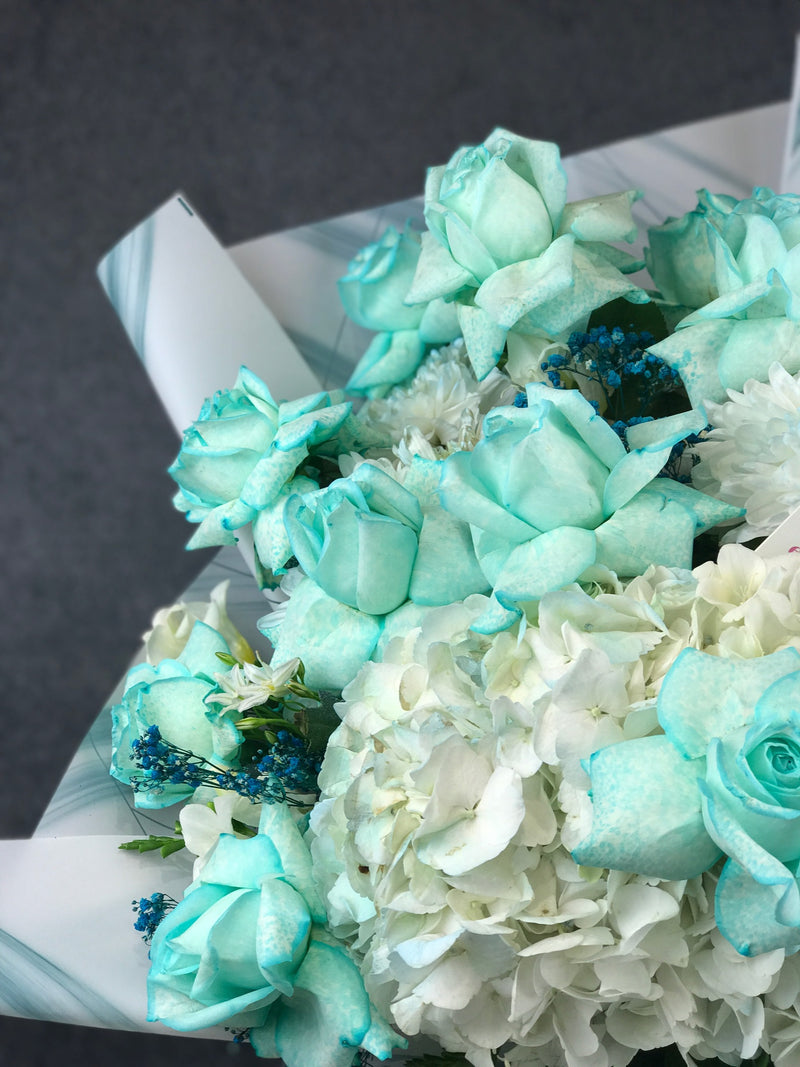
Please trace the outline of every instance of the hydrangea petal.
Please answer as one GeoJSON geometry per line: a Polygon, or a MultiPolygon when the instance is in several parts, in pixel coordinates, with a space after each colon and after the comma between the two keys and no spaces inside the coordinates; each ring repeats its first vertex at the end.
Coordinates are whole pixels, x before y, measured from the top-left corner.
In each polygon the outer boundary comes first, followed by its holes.
{"type": "Polygon", "coordinates": [[[704,760],[688,761],[679,754],[666,737],[654,736],[626,741],[598,751],[589,759],[588,770],[592,781],[593,821],[590,836],[571,852],[576,862],[585,866],[615,869],[668,880],[679,880],[694,877],[708,869],[720,857],[720,850],[707,833],[704,823],[697,781],[704,771],[704,760]],[[636,832],[632,833],[632,812],[635,816],[636,832]]]}
{"type": "Polygon", "coordinates": [[[692,648],[681,651],[663,682],[658,699],[658,718],[673,746],[688,759],[705,756],[710,738],[723,736],[747,724],[759,697],[774,682],[797,669],[800,664],[800,654],[795,648],[786,648],[772,654],[749,660],[733,660],[710,656],[692,648]],[[697,716],[696,707],[703,707],[703,716],[697,716]]]}
{"type": "Polygon", "coordinates": [[[498,766],[493,771],[475,808],[459,817],[454,810],[454,824],[417,839],[414,847],[421,861],[452,875],[462,874],[496,857],[506,846],[518,829],[524,817],[525,811],[519,774],[507,767],[498,766]]]}

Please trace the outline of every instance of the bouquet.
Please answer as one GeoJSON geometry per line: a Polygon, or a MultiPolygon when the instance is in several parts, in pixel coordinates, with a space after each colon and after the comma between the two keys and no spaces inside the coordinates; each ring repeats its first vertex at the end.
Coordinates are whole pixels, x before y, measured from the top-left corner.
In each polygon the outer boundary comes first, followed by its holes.
{"type": "Polygon", "coordinates": [[[150,949],[149,1017],[184,1032],[222,1024],[263,1057],[281,1057],[288,1067],[343,1067],[396,1057],[419,1034],[436,1044],[414,1062],[537,1067],[625,1067],[639,1051],[675,1045],[685,1061],[794,1063],[800,1038],[800,574],[795,549],[800,482],[800,198],[757,187],[746,200],[701,190],[696,207],[650,228],[643,260],[619,246],[634,241],[633,190],[570,201],[557,147],[499,130],[427,173],[424,230],[391,227],[354,259],[338,288],[349,317],[375,334],[345,388],[281,403],[247,366],[203,404],[170,471],[178,486],[175,502],[195,528],[189,547],[239,544],[269,602],[259,623],[264,645],[253,651],[227,615],[223,587],[205,604],[176,605],[156,618],[145,661],[131,670],[113,714],[113,773],[143,810],[176,807],[175,833],[129,841],[131,850],[194,854],[193,880],[179,901],[158,890],[135,903],[136,925],[150,949]]]}

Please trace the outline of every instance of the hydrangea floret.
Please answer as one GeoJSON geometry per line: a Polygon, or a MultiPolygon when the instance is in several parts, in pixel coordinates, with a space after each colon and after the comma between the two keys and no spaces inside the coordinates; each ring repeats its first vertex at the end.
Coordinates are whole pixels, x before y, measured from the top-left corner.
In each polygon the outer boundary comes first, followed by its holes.
{"type": "Polygon", "coordinates": [[[673,333],[650,349],[680,373],[693,407],[699,408],[707,401],[724,403],[727,389],[741,390],[748,379],[766,381],[770,364],[777,359],[791,374],[800,370],[800,195],[774,193],[766,187],[756,187],[751,198],[741,200],[700,190],[697,209],[649,231],[648,264],[656,285],[667,301],[694,308],[678,322],[673,333]]]}
{"type": "Polygon", "coordinates": [[[626,741],[598,750],[587,764],[592,786],[593,820],[591,834],[572,854],[583,865],[612,868],[664,879],[690,879],[713,866],[723,853],[727,858],[716,892],[716,924],[741,955],[755,955],[777,949],[795,952],[800,946],[800,887],[796,875],[800,852],[800,718],[800,653],[793,647],[744,662],[717,658],[689,648],[683,651],[665,678],[658,698],[658,717],[665,734],[626,741]]]}

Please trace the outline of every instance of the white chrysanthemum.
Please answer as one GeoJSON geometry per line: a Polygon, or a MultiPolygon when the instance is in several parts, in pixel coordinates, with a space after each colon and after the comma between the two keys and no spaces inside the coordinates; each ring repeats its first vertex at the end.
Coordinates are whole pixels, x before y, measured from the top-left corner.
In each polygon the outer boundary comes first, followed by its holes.
{"type": "Polygon", "coordinates": [[[400,443],[395,447],[402,460],[404,454],[431,450],[431,458],[438,458],[450,451],[472,448],[479,438],[483,414],[491,408],[506,401],[516,391],[506,375],[494,368],[481,382],[476,379],[468,359],[463,341],[459,340],[431,353],[421,365],[410,384],[395,387],[384,398],[368,401],[360,410],[360,416],[367,426],[378,429],[400,443]]]}
{"type": "Polygon", "coordinates": [[[152,627],[143,637],[147,662],[154,665],[165,659],[176,659],[184,649],[196,621],[202,621],[223,635],[232,653],[238,660],[253,661],[254,655],[247,641],[229,619],[226,608],[226,596],[230,582],[226,580],[217,585],[211,592],[209,602],[179,602],[156,612],[153,618],[152,627]]]}
{"type": "Polygon", "coordinates": [[[746,510],[745,521],[727,536],[731,540],[744,541],[769,535],[800,505],[800,374],[792,376],[777,362],[770,367],[768,384],[749,379],[741,393],[728,389],[729,400],[723,404],[707,403],[706,408],[713,429],[706,440],[695,448],[701,462],[693,469],[693,484],[703,491],[746,510]]]}

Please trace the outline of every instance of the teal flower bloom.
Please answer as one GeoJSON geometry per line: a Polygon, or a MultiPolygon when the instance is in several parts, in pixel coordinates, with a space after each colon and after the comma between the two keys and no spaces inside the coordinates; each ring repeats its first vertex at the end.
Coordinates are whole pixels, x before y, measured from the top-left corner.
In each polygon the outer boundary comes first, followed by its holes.
{"type": "Polygon", "coordinates": [[[169,472],[180,487],[174,499],[175,506],[186,513],[188,521],[201,524],[187,546],[193,548],[236,543],[235,531],[251,523],[257,553],[264,566],[279,571],[290,554],[281,523],[284,504],[291,492],[316,487],[308,478],[292,485],[296,470],[312,449],[331,438],[350,415],[350,403],[334,403],[326,392],[283,403],[276,403],[263,381],[242,366],[234,388],[221,391],[205,403],[196,422],[185,432],[182,447],[169,472]]]}
{"type": "Polygon", "coordinates": [[[293,552],[304,571],[331,597],[362,612],[376,615],[388,613],[407,599],[422,523],[422,513],[417,497],[389,475],[373,464],[363,463],[348,478],[336,480],[327,488],[303,496],[293,496],[287,503],[285,519],[289,539],[293,552]]]}
{"type": "Polygon", "coordinates": [[[790,648],[753,660],[720,659],[686,648],[665,678],[658,700],[658,717],[665,734],[623,742],[595,752],[588,763],[593,799],[593,822],[590,835],[572,854],[579,864],[630,871],[649,877],[678,880],[695,877],[714,865],[722,854],[728,857],[716,888],[716,917],[720,931],[743,956],[781,948],[793,953],[800,948],[800,676],[800,652],[790,648]]]}
{"type": "Polygon", "coordinates": [[[741,201],[700,191],[697,209],[649,231],[650,247],[646,254],[649,268],[665,302],[688,314],[680,318],[674,333],[651,348],[681,375],[693,406],[700,408],[705,401],[725,402],[728,389],[740,390],[749,378],[766,381],[769,367],[777,359],[791,374],[800,370],[800,195],[776,195],[769,188],[757,187],[750,198],[741,201]]]}
{"type": "Polygon", "coordinates": [[[619,437],[577,390],[561,390],[533,383],[527,387],[528,407],[497,407],[484,418],[484,436],[472,452],[457,452],[444,461],[440,492],[443,508],[470,524],[478,561],[493,588],[494,608],[472,627],[488,633],[505,627],[522,614],[520,606],[572,581],[596,562],[606,565],[624,577],[642,573],[651,563],[689,568],[694,535],[741,512],[671,480],[656,478],[676,442],[702,426],[695,412],[637,425],[627,432],[632,451],[627,453],[619,437]]]}
{"type": "Polygon", "coordinates": [[[349,478],[337,480],[324,490],[290,498],[286,508],[286,527],[292,549],[307,578],[294,589],[288,603],[275,617],[267,616],[259,621],[259,628],[273,643],[278,661],[298,656],[304,663],[306,682],[315,688],[342,689],[375,651],[386,618],[410,601],[426,607],[451,603],[476,592],[488,592],[488,584],[478,564],[467,524],[442,509],[435,495],[441,464],[416,458],[408,476],[414,492],[372,463],[361,463],[349,478]]]}
{"type": "Polygon", "coordinates": [[[183,1032],[224,1024],[233,1029],[246,1029],[258,1056],[280,1057],[288,1067],[351,1067],[356,1049],[362,1046],[382,1061],[390,1058],[392,1047],[406,1045],[371,1006],[358,970],[344,946],[327,932],[325,909],[314,881],[309,851],[286,804],[265,805],[257,836],[245,840],[223,833],[197,879],[180,902],[160,923],[152,939],[148,983],[148,1018],[183,1032]]]}
{"type": "MultiPolygon", "coordinates": [[[[236,715],[221,712],[213,706],[206,705],[205,698],[217,689],[213,676],[222,667],[216,652],[231,653],[228,644],[219,632],[204,623],[196,621],[183,651],[176,659],[165,659],[155,666],[140,664],[128,673],[121,702],[112,708],[112,756],[110,772],[118,780],[130,786],[133,778],[142,780],[142,772],[132,758],[131,745],[146,734],[148,727],[155,726],[166,741],[218,765],[229,766],[234,763],[243,739],[235,725],[236,715]]],[[[191,795],[194,786],[159,782],[150,789],[139,786],[134,793],[136,807],[163,808],[191,795]]]]}
{"type": "Polygon", "coordinates": [[[455,303],[459,323],[476,375],[482,379],[501,356],[509,329],[525,335],[564,339],[575,329],[584,328],[591,311],[621,295],[635,302],[646,302],[647,294],[623,276],[643,265],[606,242],[634,239],[635,231],[629,208],[639,194],[629,191],[567,204],[566,179],[556,144],[529,140],[498,128],[479,146],[459,149],[447,165],[429,169],[425,192],[425,217],[430,232],[422,235],[422,250],[407,303],[423,303],[442,298],[455,303]]]}
{"type": "Polygon", "coordinates": [[[342,303],[349,317],[360,326],[378,332],[354,371],[347,386],[350,392],[378,395],[412,375],[421,361],[426,345],[448,343],[459,335],[459,326],[454,306],[440,300],[412,305],[404,303],[416,270],[421,248],[420,236],[408,223],[402,234],[391,225],[379,240],[363,248],[349,264],[347,274],[337,282],[342,303]]]}

